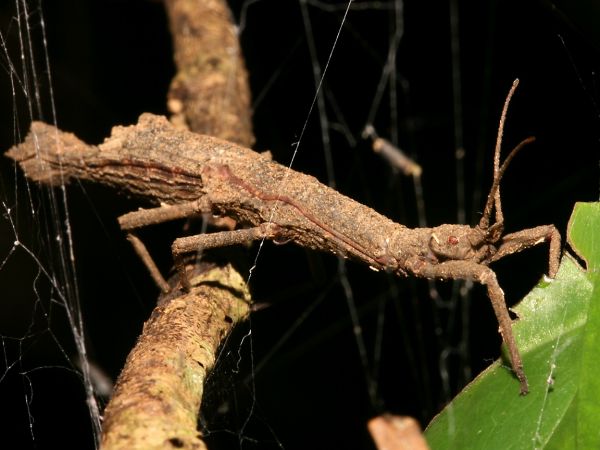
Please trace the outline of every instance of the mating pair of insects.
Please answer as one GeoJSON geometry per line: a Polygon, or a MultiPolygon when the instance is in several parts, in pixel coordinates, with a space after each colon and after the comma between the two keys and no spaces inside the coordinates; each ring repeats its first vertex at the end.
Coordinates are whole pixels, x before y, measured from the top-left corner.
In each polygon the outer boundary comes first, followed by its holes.
{"type": "Polygon", "coordinates": [[[136,228],[206,213],[233,219],[245,228],[179,238],[173,242],[172,251],[183,289],[190,289],[183,258],[188,254],[207,249],[267,239],[280,243],[292,242],[307,248],[329,252],[366,263],[370,268],[404,276],[448,280],[472,280],[485,286],[499,324],[500,333],[508,349],[513,371],[519,380],[521,394],[528,393],[528,384],[519,350],[513,334],[512,323],[502,290],[489,264],[506,256],[545,242],[550,243],[549,276],[554,277],[558,270],[560,254],[560,235],[554,226],[546,225],[503,235],[503,218],[500,195],[500,181],[510,162],[523,147],[535,139],[529,137],[516,146],[500,165],[500,149],[508,105],[518,84],[516,79],[508,94],[501,115],[494,156],[493,181],[480,222],[475,226],[446,224],[431,228],[409,228],[396,223],[307,176],[271,161],[268,157],[229,142],[176,129],[164,118],[147,114],[142,115],[137,125],[114,128],[111,137],[99,146],[89,146],[73,136],[41,123],[34,123],[26,141],[7,153],[18,161],[30,179],[52,184],[73,178],[87,179],[126,190],[162,205],[156,208],[135,211],[121,216],[119,222],[156,283],[164,291],[171,290],[142,243],[133,233],[136,228]]]}

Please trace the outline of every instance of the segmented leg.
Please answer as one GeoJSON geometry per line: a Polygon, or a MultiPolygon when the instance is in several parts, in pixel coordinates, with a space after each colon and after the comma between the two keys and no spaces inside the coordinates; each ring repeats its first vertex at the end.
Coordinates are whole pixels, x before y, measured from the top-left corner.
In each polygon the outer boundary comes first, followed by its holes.
{"type": "Polygon", "coordinates": [[[490,262],[493,262],[511,254],[517,253],[526,249],[546,242],[550,242],[549,255],[549,268],[548,275],[553,279],[556,275],[560,262],[561,240],[560,234],[553,225],[546,225],[520,231],[503,236],[499,244],[498,251],[490,258],[490,262]]]}
{"type": "Polygon", "coordinates": [[[200,201],[194,201],[175,205],[164,205],[156,208],[146,209],[142,209],[122,215],[118,219],[121,229],[128,232],[127,238],[149,272],[152,278],[162,292],[167,292],[171,289],[168,284],[160,272],[154,261],[143,242],[130,231],[138,228],[193,216],[209,210],[209,206],[200,201]]]}
{"type": "Polygon", "coordinates": [[[163,293],[167,293],[171,290],[169,285],[160,272],[153,259],[149,253],[146,247],[140,239],[132,233],[127,233],[127,239],[132,245],[135,251],[141,259],[144,265],[145,265],[154,281],[163,293]]]}
{"type": "Polygon", "coordinates": [[[185,290],[190,290],[190,284],[185,269],[183,255],[194,252],[202,252],[203,250],[241,244],[263,239],[276,239],[279,234],[279,226],[269,223],[264,223],[256,227],[245,229],[231,231],[227,231],[196,235],[176,239],[172,245],[172,252],[176,268],[179,271],[182,285],[185,290]]]}
{"type": "Polygon", "coordinates": [[[210,206],[205,202],[199,200],[190,202],[182,203],[174,205],[163,205],[159,207],[147,209],[141,209],[122,215],[118,219],[121,229],[125,231],[147,226],[190,217],[205,212],[210,212],[210,206]]]}
{"type": "Polygon", "coordinates": [[[528,393],[528,382],[523,367],[522,359],[512,330],[512,322],[505,301],[504,294],[497,281],[495,273],[487,266],[468,261],[446,261],[437,265],[425,264],[421,261],[416,261],[410,265],[410,269],[416,276],[434,279],[471,279],[485,286],[497,319],[501,336],[508,349],[513,370],[520,382],[522,396],[528,393]]]}

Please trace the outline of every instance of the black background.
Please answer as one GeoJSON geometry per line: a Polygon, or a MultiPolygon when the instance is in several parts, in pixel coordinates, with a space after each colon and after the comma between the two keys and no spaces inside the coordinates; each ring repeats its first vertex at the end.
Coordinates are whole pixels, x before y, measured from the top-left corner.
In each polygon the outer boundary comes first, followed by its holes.
{"type": "MultiPolygon", "coordinates": [[[[285,448],[372,448],[364,425],[370,417],[384,411],[415,416],[425,425],[450,397],[440,382],[439,354],[457,344],[463,329],[459,309],[437,308],[427,294],[426,282],[394,279],[349,262],[347,268],[372,359],[378,309],[384,300],[385,324],[377,404],[370,402],[342,290],[336,282],[337,259],[291,247],[266,244],[251,282],[255,301],[272,305],[252,316],[252,353],[247,339],[241,348],[241,372],[235,373],[238,350],[247,325],[234,334],[210,382],[203,415],[212,448],[233,448],[243,436],[245,448],[275,448],[278,439],[285,448]],[[287,330],[296,330],[268,360],[263,361],[287,330]],[[240,433],[253,399],[257,400],[247,427],[240,433]],[[308,318],[296,322],[318,300],[308,318]],[[251,360],[258,369],[250,382],[251,360]],[[436,338],[438,324],[445,330],[436,338]]],[[[505,149],[532,134],[538,141],[518,156],[501,185],[507,231],[553,222],[563,234],[574,202],[598,199],[600,7],[591,2],[498,1],[458,2],[460,55],[459,64],[462,97],[467,221],[475,224],[491,179],[491,159],[500,108],[513,78],[522,80],[511,107],[505,134],[505,149]]],[[[91,143],[101,142],[113,125],[134,123],[142,111],[166,114],[165,97],[174,68],[165,16],[160,1],[51,1],[43,5],[58,125],[91,143]]],[[[73,357],[74,348],[63,309],[52,302],[43,282],[34,284],[38,265],[18,249],[0,270],[0,329],[7,368],[0,373],[0,412],[3,441],[15,440],[20,448],[93,447],[82,386],[61,353],[73,357]],[[43,300],[37,303],[34,286],[38,286],[43,300]]],[[[78,284],[91,358],[115,379],[158,294],[118,228],[115,218],[140,204],[97,186],[75,184],[67,190],[75,247],[78,284]]],[[[428,224],[456,222],[457,212],[449,2],[404,2],[404,36],[397,55],[399,144],[421,163],[428,224]]],[[[407,225],[418,225],[412,183],[393,174],[360,137],[387,53],[393,10],[351,11],[325,78],[325,88],[333,95],[356,142],[350,144],[339,131],[330,131],[338,190],[407,225]]],[[[270,149],[277,161],[287,163],[304,124],[314,93],[311,64],[299,6],[297,1],[265,0],[249,6],[242,42],[255,99],[254,123],[258,150],[270,149]]],[[[469,304],[468,357],[448,360],[451,394],[461,389],[465,364],[476,374],[499,355],[499,340],[496,323],[483,290],[476,286],[469,304]]],[[[31,220],[26,185],[9,160],[0,161],[1,197],[18,221],[18,237],[39,255],[46,256],[52,241],[44,231],[44,222],[31,220]]],[[[546,268],[546,246],[494,265],[509,302],[514,303],[533,286],[546,268]]],[[[9,148],[28,127],[29,117],[22,94],[12,95],[6,55],[1,56],[0,79],[1,150],[9,148]]],[[[294,168],[327,181],[316,109],[310,118],[294,168]]],[[[324,66],[344,11],[332,12],[309,6],[320,62],[324,66]]],[[[165,271],[170,265],[168,249],[182,224],[172,224],[145,231],[143,236],[165,271]]],[[[0,6],[1,30],[11,59],[21,74],[14,4],[0,6]]],[[[44,118],[51,119],[50,98],[40,45],[35,47],[44,118]]],[[[5,215],[0,221],[0,261],[4,260],[16,238],[5,215]]],[[[374,123],[380,135],[389,136],[390,118],[387,93],[374,123]]],[[[32,9],[33,36],[40,35],[39,10],[32,9]]],[[[231,2],[238,23],[243,2],[231,2]]],[[[449,298],[451,285],[439,285],[443,298],[449,298]]],[[[337,123],[330,101],[327,109],[332,123],[337,123]]],[[[36,187],[30,187],[35,203],[40,195],[36,187]]]]}

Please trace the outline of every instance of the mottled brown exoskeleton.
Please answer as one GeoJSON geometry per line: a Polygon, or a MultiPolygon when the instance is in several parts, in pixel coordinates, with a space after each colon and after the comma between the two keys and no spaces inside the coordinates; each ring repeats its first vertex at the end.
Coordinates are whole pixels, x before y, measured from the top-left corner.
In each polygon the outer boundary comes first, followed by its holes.
{"type": "Polygon", "coordinates": [[[485,286],[500,327],[500,332],[509,352],[513,369],[520,382],[522,395],[528,392],[528,385],[503,292],[489,264],[506,256],[547,241],[550,245],[549,276],[554,277],[558,269],[560,254],[560,235],[552,224],[503,235],[503,218],[500,195],[500,182],[509,163],[521,148],[535,139],[525,138],[500,165],[500,150],[507,107],[519,81],[515,81],[506,99],[501,116],[494,157],[493,181],[480,222],[475,226],[446,224],[431,228],[410,228],[394,222],[310,177],[271,161],[269,157],[229,142],[176,129],[163,117],[143,113],[137,125],[114,128],[111,137],[99,146],[89,146],[70,134],[61,132],[46,124],[34,123],[26,140],[8,152],[8,156],[17,160],[31,179],[50,184],[61,183],[71,178],[88,179],[128,191],[160,205],[155,208],[135,211],[120,217],[118,221],[157,284],[164,292],[171,289],[153,262],[144,245],[132,232],[140,227],[207,213],[232,219],[242,228],[176,239],[172,246],[175,262],[181,274],[181,289],[189,288],[182,256],[202,250],[266,239],[280,243],[293,242],[306,248],[325,251],[363,262],[375,270],[383,270],[402,276],[449,280],[472,280],[485,286]]]}
{"type": "MultiPolygon", "coordinates": [[[[316,226],[317,235],[330,241],[328,250],[346,256],[349,247],[376,270],[380,269],[400,275],[443,280],[472,280],[485,286],[499,324],[500,332],[509,352],[513,369],[520,382],[521,395],[528,393],[528,384],[519,350],[512,331],[511,320],[502,289],[499,285],[495,273],[487,265],[501,258],[547,241],[550,241],[549,276],[554,277],[558,269],[560,253],[560,235],[554,226],[548,225],[503,235],[503,218],[500,195],[500,181],[509,163],[522,147],[533,141],[532,137],[526,139],[513,149],[501,166],[500,153],[504,124],[509,103],[518,83],[516,79],[508,95],[501,115],[494,159],[494,177],[481,220],[477,226],[446,224],[431,228],[411,229],[400,225],[380,242],[368,245],[355,241],[353,237],[337,230],[334,223],[328,223],[321,218],[319,212],[312,210],[296,198],[263,190],[234,175],[227,165],[217,165],[206,168],[204,173],[236,186],[252,196],[264,202],[280,203],[280,208],[289,207],[316,226]],[[495,211],[495,222],[490,224],[492,211],[495,211]]],[[[287,242],[292,241],[303,243],[294,224],[274,213],[270,220],[245,229],[193,236],[177,239],[172,246],[174,257],[181,271],[182,286],[187,288],[187,281],[180,255],[199,250],[243,243],[254,240],[268,239],[287,242]]],[[[128,229],[129,220],[136,218],[143,219],[141,225],[146,225],[147,210],[126,215],[121,220],[122,227],[128,229]]],[[[161,286],[166,286],[152,263],[147,263],[161,286]]],[[[213,206],[209,209],[220,214],[227,212],[213,206]]],[[[141,254],[146,253],[137,241],[136,246],[141,254]]],[[[274,188],[279,183],[273,180],[274,188]]]]}

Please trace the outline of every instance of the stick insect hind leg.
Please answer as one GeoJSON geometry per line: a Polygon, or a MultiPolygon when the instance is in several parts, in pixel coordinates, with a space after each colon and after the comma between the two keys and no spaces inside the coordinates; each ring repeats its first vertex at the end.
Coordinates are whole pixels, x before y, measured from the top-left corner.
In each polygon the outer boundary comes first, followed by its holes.
{"type": "Polygon", "coordinates": [[[185,267],[183,256],[188,253],[199,252],[210,249],[236,245],[264,239],[276,239],[280,231],[277,225],[269,222],[265,222],[255,227],[230,231],[225,231],[205,234],[201,234],[179,238],[174,241],[171,248],[176,268],[179,273],[183,289],[189,292],[190,286],[185,267]]]}

